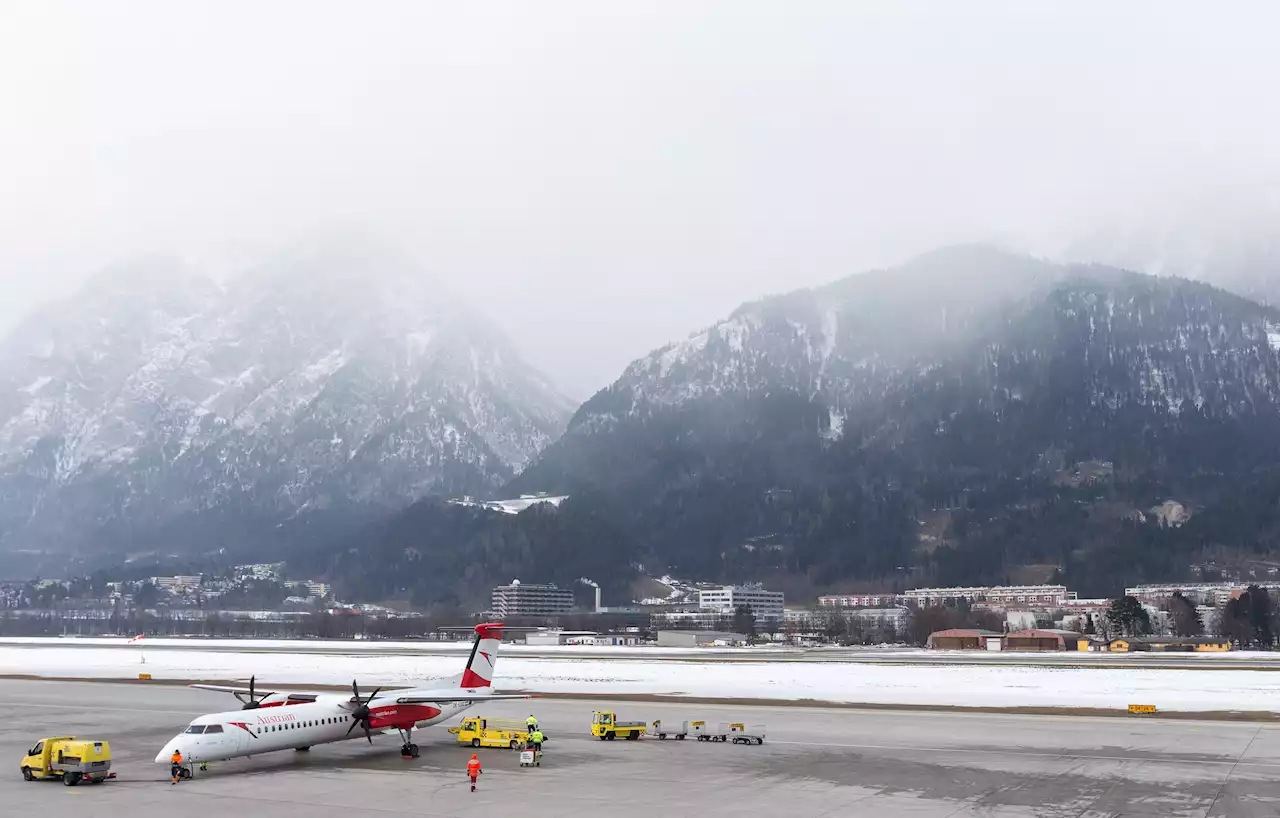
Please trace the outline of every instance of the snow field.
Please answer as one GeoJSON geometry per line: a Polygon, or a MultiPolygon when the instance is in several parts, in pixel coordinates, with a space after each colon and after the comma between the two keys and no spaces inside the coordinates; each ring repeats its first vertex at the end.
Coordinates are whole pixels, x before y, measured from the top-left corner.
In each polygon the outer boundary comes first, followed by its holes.
{"type": "MultiPolygon", "coordinates": [[[[1126,708],[1130,704],[1152,704],[1165,711],[1271,711],[1280,700],[1280,672],[1233,670],[1120,667],[1083,668],[1010,666],[884,665],[834,662],[704,661],[577,658],[525,658],[505,654],[497,666],[497,687],[550,693],[647,694],[716,698],[805,699],[844,703],[1016,707],[1126,708]]],[[[259,683],[281,688],[309,684],[346,685],[355,677],[363,686],[427,683],[460,673],[465,660],[455,655],[386,655],[361,652],[301,654],[199,649],[129,650],[107,647],[70,647],[0,644],[0,675],[26,674],[50,677],[132,678],[145,671],[157,679],[245,680],[256,674],[259,683]]]]}

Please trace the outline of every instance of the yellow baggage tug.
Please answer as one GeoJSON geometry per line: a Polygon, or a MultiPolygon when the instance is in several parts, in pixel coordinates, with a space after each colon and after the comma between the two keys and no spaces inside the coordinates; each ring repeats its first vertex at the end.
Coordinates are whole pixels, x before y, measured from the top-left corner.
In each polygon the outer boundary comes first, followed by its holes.
{"type": "Polygon", "coordinates": [[[475,747],[507,747],[513,750],[524,746],[528,739],[528,731],[525,724],[512,720],[503,720],[472,716],[463,719],[459,727],[450,728],[448,732],[457,735],[458,743],[475,747]]]}

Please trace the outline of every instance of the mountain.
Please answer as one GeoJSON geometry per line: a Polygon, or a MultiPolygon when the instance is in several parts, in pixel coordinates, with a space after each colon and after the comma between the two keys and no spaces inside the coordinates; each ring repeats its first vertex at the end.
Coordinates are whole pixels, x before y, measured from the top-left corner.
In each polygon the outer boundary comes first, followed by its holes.
{"type": "Polygon", "coordinates": [[[893,586],[924,582],[990,582],[1065,576],[1086,592],[1108,593],[1127,582],[1185,574],[1193,554],[1210,546],[1268,550],[1280,544],[1275,455],[1280,436],[1280,312],[1205,284],[1096,266],[1057,265],[984,247],[956,247],[899,266],[743,305],[723,322],[633,362],[616,382],[587,401],[572,418],[566,434],[506,488],[590,496],[636,539],[645,566],[689,576],[743,579],[779,572],[826,586],[858,580],[893,586]],[[1240,516],[1239,496],[1272,497],[1271,503],[1240,516]],[[1190,519],[1151,511],[1169,500],[1189,511],[1190,519]]]}
{"type": "Polygon", "coordinates": [[[512,344],[404,256],[368,241],[347,237],[282,252],[221,286],[171,259],[152,258],[100,274],[75,296],[35,314],[0,344],[0,547],[67,551],[247,547],[268,542],[289,527],[320,519],[320,532],[381,515],[429,494],[485,493],[508,480],[561,433],[572,408],[547,380],[523,363],[512,344]]]}

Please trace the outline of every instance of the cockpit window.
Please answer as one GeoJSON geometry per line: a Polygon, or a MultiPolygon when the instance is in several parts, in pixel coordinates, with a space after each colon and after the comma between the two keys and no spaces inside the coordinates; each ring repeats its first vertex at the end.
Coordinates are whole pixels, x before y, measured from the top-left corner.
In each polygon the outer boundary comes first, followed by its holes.
{"type": "Polygon", "coordinates": [[[205,728],[205,734],[218,733],[223,733],[223,725],[211,725],[205,728]]]}
{"type": "Polygon", "coordinates": [[[186,734],[202,734],[205,730],[205,725],[191,725],[183,732],[186,734]]]}

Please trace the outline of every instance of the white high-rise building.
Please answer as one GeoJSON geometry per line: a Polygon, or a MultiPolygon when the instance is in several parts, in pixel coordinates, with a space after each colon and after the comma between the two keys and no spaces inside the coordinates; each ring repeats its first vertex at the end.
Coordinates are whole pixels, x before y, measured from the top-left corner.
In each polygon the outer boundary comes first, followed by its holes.
{"type": "Polygon", "coordinates": [[[491,605],[492,611],[501,616],[522,615],[541,616],[570,613],[574,606],[574,596],[572,590],[559,588],[553,584],[522,583],[517,579],[508,585],[495,587],[492,592],[491,605]]]}
{"type": "Polygon", "coordinates": [[[756,620],[770,619],[777,620],[783,616],[784,593],[766,590],[759,584],[736,586],[721,586],[717,588],[699,590],[699,607],[704,611],[730,616],[740,607],[748,607],[752,612],[756,620]]]}

